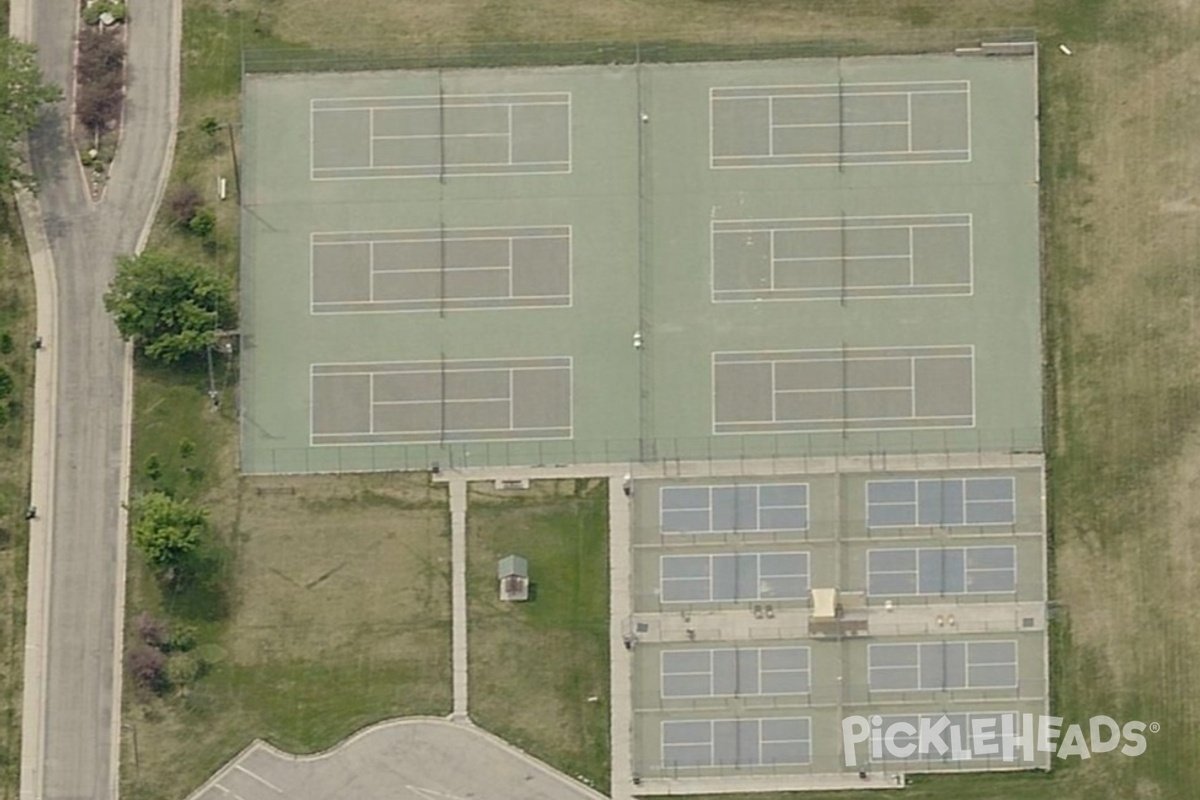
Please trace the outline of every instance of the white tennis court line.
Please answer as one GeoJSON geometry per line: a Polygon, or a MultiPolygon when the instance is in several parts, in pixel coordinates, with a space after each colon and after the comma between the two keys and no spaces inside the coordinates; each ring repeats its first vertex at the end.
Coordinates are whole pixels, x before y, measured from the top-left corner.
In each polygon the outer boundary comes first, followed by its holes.
{"type": "MultiPolygon", "coordinates": [[[[471,172],[447,169],[446,175],[450,177],[476,177],[554,175],[571,174],[571,162],[562,162],[546,162],[538,166],[558,164],[564,165],[566,169],[546,169],[500,170],[484,172],[471,172]]],[[[385,180],[436,177],[440,174],[435,166],[421,166],[410,168],[386,167],[375,167],[376,171],[405,169],[422,170],[431,170],[427,172],[405,174],[329,176],[313,176],[311,181],[372,180],[385,180]]],[[[323,168],[331,171],[353,169],[372,169],[371,168],[323,168]]],[[[495,166],[507,166],[502,163],[495,166]]]]}
{"type": "Polygon", "coordinates": [[[550,92],[542,91],[525,92],[471,93],[460,94],[398,95],[319,97],[310,99],[310,110],[333,111],[375,109],[380,110],[398,110],[418,108],[469,107],[480,107],[514,105],[561,105],[570,102],[571,91],[550,92]],[[323,103],[335,104],[317,109],[317,105],[323,103]],[[468,99],[473,102],[455,102],[468,99]],[[347,103],[359,103],[356,105],[342,105],[347,103]]]}
{"type": "Polygon", "coordinates": [[[908,94],[906,98],[907,112],[907,151],[911,153],[913,149],[912,133],[913,125],[912,98],[912,94],[908,94]]]}
{"type": "Polygon", "coordinates": [[[916,287],[915,274],[915,253],[914,232],[911,226],[908,230],[908,247],[909,287],[916,287]]]}
{"type": "Polygon", "coordinates": [[[852,360],[902,359],[911,357],[932,358],[949,358],[974,356],[974,344],[956,345],[906,345],[884,346],[858,346],[842,348],[814,348],[791,350],[768,349],[727,351],[712,351],[713,360],[717,363],[744,363],[766,362],[774,360],[803,362],[816,361],[836,361],[847,356],[852,360]],[[918,353],[905,355],[905,351],[923,351],[918,353]],[[739,358],[716,358],[719,356],[736,356],[739,358]]]}
{"type": "MultiPolygon", "coordinates": [[[[966,163],[970,160],[966,151],[921,151],[922,154],[943,153],[960,153],[963,158],[948,158],[926,159],[900,158],[867,161],[847,159],[842,164],[849,166],[889,166],[902,165],[925,166],[966,163]]],[[[834,158],[834,160],[824,160],[807,163],[765,163],[743,164],[713,164],[712,169],[780,169],[792,167],[828,167],[837,165],[835,153],[817,154],[823,158],[834,158]]],[[[903,152],[891,153],[873,153],[868,155],[893,155],[904,156],[903,152]]],[[[737,156],[732,158],[744,159],[751,158],[765,158],[765,156],[749,157],[737,156]]],[[[799,158],[803,156],[777,156],[776,159],[789,158],[799,158]]],[[[807,157],[812,154],[806,154],[802,157],[807,157]]]]}
{"type": "MultiPolygon", "coordinates": [[[[454,139],[461,138],[465,139],[478,138],[497,138],[509,136],[507,132],[482,132],[478,133],[457,133],[435,134],[383,134],[374,136],[373,139],[384,140],[408,140],[413,139],[417,140],[428,139],[454,139]]],[[[415,167],[436,167],[437,163],[414,164],[415,167]]],[[[506,162],[477,162],[481,163],[492,163],[502,164],[506,162]]],[[[380,165],[385,167],[390,165],[380,165]]]]}
{"type": "Polygon", "coordinates": [[[376,373],[368,373],[368,385],[369,389],[368,398],[368,433],[375,433],[375,409],[376,405],[375,396],[375,381],[376,373]]]}
{"type": "MultiPolygon", "coordinates": [[[[374,147],[376,137],[374,132],[375,110],[371,108],[368,112],[368,166],[375,167],[374,147]]],[[[310,143],[310,149],[316,149],[310,143]]]]}
{"type": "Polygon", "coordinates": [[[873,90],[862,92],[855,91],[858,86],[925,86],[938,87],[926,91],[909,89],[890,93],[894,94],[917,93],[941,93],[968,92],[971,83],[970,79],[923,79],[906,81],[872,81],[806,84],[757,84],[741,86],[715,86],[709,88],[710,100],[718,93],[733,92],[718,99],[763,98],[773,96],[803,98],[825,96],[863,95],[886,94],[890,92],[873,90]],[[764,91],[764,94],[741,94],[742,91],[764,91]],[[808,89],[829,89],[829,92],[809,92],[808,89]]]}
{"type": "MultiPolygon", "coordinates": [[[[826,128],[877,127],[895,126],[908,124],[907,120],[897,120],[893,121],[878,121],[831,123],[772,123],[770,127],[774,129],[793,129],[826,128]]],[[[727,158],[733,158],[736,156],[723,156],[727,158]]],[[[810,155],[810,153],[805,153],[801,155],[810,155]]],[[[930,151],[934,153],[943,151],[930,151]]],[[[779,154],[783,155],[794,155],[792,154],[779,154]]],[[[898,152],[908,152],[906,151],[894,151],[898,152]]],[[[774,155],[770,153],[766,155],[774,155]]]]}
{"type": "Polygon", "coordinates": [[[916,357],[909,360],[909,390],[910,410],[909,417],[914,419],[917,415],[916,388],[917,381],[916,372],[916,357]]]}
{"type": "MultiPolygon", "coordinates": [[[[775,125],[774,121],[775,109],[775,98],[772,96],[768,98],[768,134],[767,139],[768,149],[767,156],[774,156],[774,131],[775,125]]],[[[711,89],[710,92],[710,117],[714,116],[712,106],[711,89]]]]}

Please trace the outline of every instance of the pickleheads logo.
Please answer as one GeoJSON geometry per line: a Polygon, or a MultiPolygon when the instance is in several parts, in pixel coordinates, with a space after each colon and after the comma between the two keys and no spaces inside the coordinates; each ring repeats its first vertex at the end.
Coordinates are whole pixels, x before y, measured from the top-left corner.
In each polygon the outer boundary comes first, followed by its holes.
{"type": "Polygon", "coordinates": [[[891,759],[896,760],[919,759],[1034,761],[1038,752],[1054,752],[1059,759],[1073,758],[1088,759],[1094,753],[1112,752],[1119,747],[1122,754],[1132,757],[1140,755],[1146,750],[1145,732],[1157,733],[1161,727],[1155,722],[1128,721],[1122,725],[1109,716],[1094,716],[1087,722],[1087,737],[1081,724],[1072,724],[1064,729],[1062,717],[1005,713],[992,715],[975,714],[931,715],[885,718],[876,714],[870,717],[852,716],[842,720],[843,749],[846,767],[858,767],[857,745],[870,741],[870,755],[874,760],[891,759]]]}

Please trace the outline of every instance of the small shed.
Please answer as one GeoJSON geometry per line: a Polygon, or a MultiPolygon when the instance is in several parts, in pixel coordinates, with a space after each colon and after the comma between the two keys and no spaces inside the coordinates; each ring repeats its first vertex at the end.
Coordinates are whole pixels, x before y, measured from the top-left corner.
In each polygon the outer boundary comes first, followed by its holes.
{"type": "Polygon", "coordinates": [[[508,555],[498,561],[498,574],[500,597],[501,601],[528,601],[529,593],[528,563],[526,559],[518,555],[508,555]]]}

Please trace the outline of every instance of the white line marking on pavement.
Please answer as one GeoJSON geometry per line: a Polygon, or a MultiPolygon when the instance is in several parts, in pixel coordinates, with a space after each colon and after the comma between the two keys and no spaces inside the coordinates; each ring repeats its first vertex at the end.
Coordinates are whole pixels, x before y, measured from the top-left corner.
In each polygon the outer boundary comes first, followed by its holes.
{"type": "Polygon", "coordinates": [[[284,794],[282,789],[253,772],[238,764],[234,768],[246,774],[280,794],[284,794]]]}
{"type": "Polygon", "coordinates": [[[405,788],[414,793],[427,800],[466,800],[460,796],[439,791],[406,784],[405,788]]]}

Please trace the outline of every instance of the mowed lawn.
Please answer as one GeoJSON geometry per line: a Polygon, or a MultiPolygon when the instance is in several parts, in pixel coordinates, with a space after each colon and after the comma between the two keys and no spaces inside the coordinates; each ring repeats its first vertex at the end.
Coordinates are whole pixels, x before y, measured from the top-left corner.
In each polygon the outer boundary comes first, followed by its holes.
{"type": "Polygon", "coordinates": [[[472,484],[468,499],[468,570],[469,714],[476,723],[572,776],[584,778],[604,791],[609,783],[609,639],[607,482],[601,480],[536,482],[529,491],[495,491],[491,484],[472,484]],[[511,553],[528,559],[531,599],[521,604],[499,601],[496,562],[511,553]]]}

